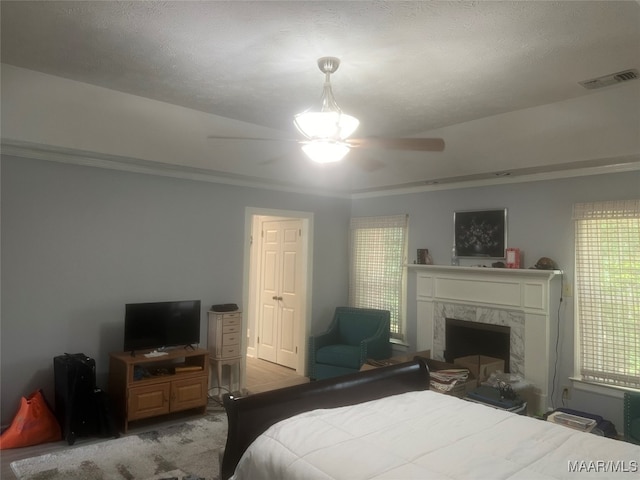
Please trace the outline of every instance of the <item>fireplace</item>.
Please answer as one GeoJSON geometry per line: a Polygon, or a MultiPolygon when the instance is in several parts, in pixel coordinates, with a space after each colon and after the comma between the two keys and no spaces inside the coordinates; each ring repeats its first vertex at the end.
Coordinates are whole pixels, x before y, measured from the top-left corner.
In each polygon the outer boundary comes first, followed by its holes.
{"type": "Polygon", "coordinates": [[[445,361],[452,363],[457,358],[472,355],[483,355],[504,360],[505,372],[510,372],[510,327],[506,326],[460,320],[452,318],[445,318],[445,346],[444,355],[445,361]]]}
{"type": "MultiPolygon", "coordinates": [[[[509,333],[505,335],[510,339],[508,354],[499,355],[494,352],[481,352],[486,355],[503,358],[511,374],[519,375],[535,386],[535,394],[532,403],[533,411],[545,411],[552,403],[549,397],[555,372],[556,356],[553,345],[558,327],[562,272],[530,269],[484,268],[437,265],[410,265],[410,269],[416,271],[416,302],[417,350],[430,350],[433,359],[444,361],[446,350],[451,350],[446,339],[447,319],[462,320],[474,324],[486,324],[492,327],[506,327],[509,333]]],[[[469,351],[447,353],[455,358],[469,351]]]]}
{"type": "MultiPolygon", "coordinates": [[[[445,352],[448,348],[447,343],[446,325],[448,318],[466,322],[465,325],[478,329],[485,329],[495,332],[499,331],[508,332],[509,345],[508,352],[508,360],[502,355],[483,353],[482,354],[505,360],[505,368],[509,367],[509,373],[518,374],[524,376],[525,370],[524,362],[525,356],[525,334],[524,313],[513,310],[495,308],[488,306],[463,305],[447,302],[441,302],[435,301],[433,305],[433,322],[434,326],[433,341],[431,348],[433,358],[446,361],[445,352]],[[503,330],[497,327],[503,327],[503,330]]],[[[454,358],[462,356],[456,352],[454,358]]]]}

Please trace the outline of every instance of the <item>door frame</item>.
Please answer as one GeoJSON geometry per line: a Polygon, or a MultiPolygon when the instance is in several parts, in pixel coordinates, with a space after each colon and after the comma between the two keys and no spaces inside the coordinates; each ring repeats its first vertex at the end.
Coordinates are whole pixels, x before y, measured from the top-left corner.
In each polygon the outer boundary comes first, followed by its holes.
{"type": "MultiPolygon", "coordinates": [[[[307,359],[307,338],[311,322],[313,257],[313,226],[314,214],[311,212],[245,207],[245,243],[243,277],[243,305],[244,317],[242,338],[247,355],[256,357],[256,338],[258,315],[257,291],[259,279],[260,267],[259,256],[261,245],[261,237],[259,231],[260,222],[266,217],[271,217],[275,219],[289,219],[302,220],[302,271],[301,280],[303,284],[301,289],[300,308],[302,319],[297,338],[298,354],[296,373],[302,376],[306,375],[307,359]]],[[[245,385],[244,377],[241,384],[245,385]]],[[[242,372],[247,372],[245,367],[242,372]]]]}

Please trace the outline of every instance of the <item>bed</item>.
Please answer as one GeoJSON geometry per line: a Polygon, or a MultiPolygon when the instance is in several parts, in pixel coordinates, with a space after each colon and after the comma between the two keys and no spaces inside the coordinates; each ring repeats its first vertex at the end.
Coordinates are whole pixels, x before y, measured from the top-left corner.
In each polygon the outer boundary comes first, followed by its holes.
{"type": "Polygon", "coordinates": [[[423,360],[410,362],[245,397],[224,396],[229,423],[229,430],[221,471],[222,480],[269,479],[455,479],[478,478],[505,479],[541,479],[586,477],[609,478],[637,478],[640,474],[640,446],[581,432],[540,420],[507,412],[428,390],[429,372],[423,360]]]}

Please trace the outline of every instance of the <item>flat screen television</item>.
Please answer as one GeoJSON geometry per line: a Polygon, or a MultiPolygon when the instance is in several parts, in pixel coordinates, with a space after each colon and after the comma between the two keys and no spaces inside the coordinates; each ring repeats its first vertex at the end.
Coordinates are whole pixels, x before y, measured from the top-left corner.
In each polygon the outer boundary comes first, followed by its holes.
{"type": "Polygon", "coordinates": [[[124,350],[133,352],[137,350],[144,350],[175,346],[192,346],[200,342],[201,300],[189,300],[187,301],[175,301],[126,304],[125,309],[124,334],[124,350]]]}

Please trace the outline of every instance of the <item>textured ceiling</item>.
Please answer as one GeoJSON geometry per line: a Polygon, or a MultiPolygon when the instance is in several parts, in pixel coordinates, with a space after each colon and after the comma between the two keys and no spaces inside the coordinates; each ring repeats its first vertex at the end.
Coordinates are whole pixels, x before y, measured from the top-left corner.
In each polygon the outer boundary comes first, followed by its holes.
{"type": "MultiPolygon", "coordinates": [[[[494,172],[498,169],[558,170],[565,163],[605,161],[606,154],[564,155],[565,145],[554,152],[493,163],[505,135],[499,115],[598,95],[578,85],[579,81],[640,66],[640,5],[634,1],[389,2],[347,1],[184,2],[2,1],[2,62],[8,64],[278,130],[295,136],[291,116],[309,107],[320,95],[323,77],[316,65],[316,58],[330,54],[343,60],[331,82],[340,108],[362,120],[357,136],[421,136],[427,132],[443,136],[448,146],[443,154],[427,154],[427,158],[447,159],[447,167],[423,161],[426,154],[378,152],[371,156],[381,165],[395,165],[373,171],[353,169],[348,189],[355,191],[494,172]],[[487,117],[498,121],[481,123],[485,131],[475,136],[467,127],[487,117]],[[488,159],[467,169],[476,156],[488,159]]],[[[566,120],[551,117],[535,124],[539,131],[566,120]]],[[[568,140],[553,136],[537,139],[548,147],[568,140]]],[[[218,171],[241,174],[232,164],[211,166],[218,171]]],[[[518,152],[512,133],[504,148],[518,152]]],[[[276,178],[274,169],[285,168],[273,160],[268,177],[276,178]]],[[[530,128],[529,119],[522,117],[523,128],[530,128]]],[[[588,126],[583,133],[588,136],[596,126],[588,126]]],[[[283,154],[275,146],[272,159],[283,154]]],[[[635,86],[632,98],[640,100],[635,86]]]]}

